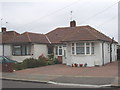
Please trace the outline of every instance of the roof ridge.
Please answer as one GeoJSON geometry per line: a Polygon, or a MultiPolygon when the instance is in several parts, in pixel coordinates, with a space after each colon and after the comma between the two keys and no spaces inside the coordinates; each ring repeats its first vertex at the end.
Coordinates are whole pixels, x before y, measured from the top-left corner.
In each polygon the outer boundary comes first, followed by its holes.
{"type": "Polygon", "coordinates": [[[91,30],[90,30],[86,27],[85,27],[88,32],[92,35],[98,39],[101,39],[99,37],[91,32],[91,30]]]}
{"type": "Polygon", "coordinates": [[[27,36],[29,41],[31,42],[30,35],[29,37],[29,32],[26,32],[27,36]]]}
{"type": "Polygon", "coordinates": [[[51,42],[49,38],[48,39],[47,35],[45,35],[46,38],[51,45],[51,42]]]}

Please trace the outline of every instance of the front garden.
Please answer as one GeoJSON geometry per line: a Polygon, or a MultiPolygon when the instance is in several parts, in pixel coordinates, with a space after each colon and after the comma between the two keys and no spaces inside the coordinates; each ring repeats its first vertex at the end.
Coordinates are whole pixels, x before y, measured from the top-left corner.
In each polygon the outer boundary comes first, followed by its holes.
{"type": "Polygon", "coordinates": [[[41,56],[40,55],[38,59],[30,58],[26,58],[28,59],[23,60],[23,62],[19,62],[14,65],[14,69],[16,70],[20,70],[29,68],[33,68],[38,67],[50,65],[59,64],[60,63],[56,57],[55,59],[53,55],[49,55],[48,58],[47,58],[42,55],[41,56]]]}

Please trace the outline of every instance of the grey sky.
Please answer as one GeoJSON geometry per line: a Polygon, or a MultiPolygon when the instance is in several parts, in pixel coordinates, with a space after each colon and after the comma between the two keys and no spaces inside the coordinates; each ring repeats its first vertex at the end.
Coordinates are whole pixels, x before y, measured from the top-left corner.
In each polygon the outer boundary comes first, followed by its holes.
{"type": "Polygon", "coordinates": [[[7,22],[8,22],[7,26],[9,30],[14,30],[20,33],[22,33],[26,31],[31,32],[42,33],[46,33],[58,27],[64,27],[69,26],[70,18],[71,17],[70,13],[71,9],[73,12],[72,17],[75,21],[76,20],[78,26],[85,25],[90,25],[98,30],[111,37],[115,37],[115,40],[118,40],[118,6],[117,1],[120,1],[118,0],[38,0],[40,1],[32,0],[27,0],[16,2],[15,1],[15,0],[10,0],[9,2],[6,0],[1,0],[0,5],[0,9],[1,15],[0,13],[0,18],[3,18],[2,23],[3,26],[7,25],[4,23],[7,22]]]}

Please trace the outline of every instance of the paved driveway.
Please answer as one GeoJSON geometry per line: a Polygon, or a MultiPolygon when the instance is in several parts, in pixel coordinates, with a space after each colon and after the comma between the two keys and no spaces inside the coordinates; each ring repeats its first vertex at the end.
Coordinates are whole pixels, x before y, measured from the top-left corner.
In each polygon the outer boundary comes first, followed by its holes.
{"type": "Polygon", "coordinates": [[[81,77],[85,76],[86,78],[86,76],[90,77],[88,76],[93,77],[114,77],[118,76],[118,61],[114,62],[104,65],[106,66],[94,67],[72,67],[60,64],[47,66],[35,68],[27,69],[14,72],[14,73],[21,74],[35,74],[50,75],[54,75],[69,76],[74,76],[79,77],[83,76],[81,77]]]}

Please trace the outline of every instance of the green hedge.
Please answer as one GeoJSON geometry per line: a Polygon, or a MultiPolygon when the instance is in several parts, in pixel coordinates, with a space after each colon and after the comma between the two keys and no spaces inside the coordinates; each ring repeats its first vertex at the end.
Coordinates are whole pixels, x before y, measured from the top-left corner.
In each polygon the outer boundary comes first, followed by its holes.
{"type": "Polygon", "coordinates": [[[33,68],[43,66],[50,65],[59,64],[59,62],[57,58],[53,59],[55,58],[51,58],[49,59],[43,56],[40,56],[38,59],[30,58],[25,59],[23,62],[17,63],[14,65],[15,70],[20,70],[28,68],[33,68]]]}

